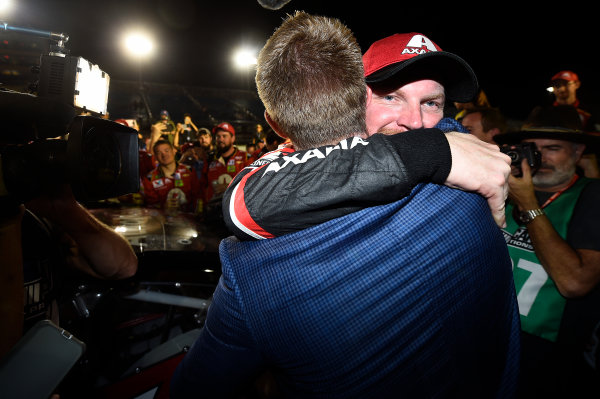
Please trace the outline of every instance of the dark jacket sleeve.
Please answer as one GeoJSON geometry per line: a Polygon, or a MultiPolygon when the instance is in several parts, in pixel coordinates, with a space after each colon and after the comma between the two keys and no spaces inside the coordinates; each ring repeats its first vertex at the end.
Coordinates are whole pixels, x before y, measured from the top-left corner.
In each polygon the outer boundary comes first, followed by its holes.
{"type": "Polygon", "coordinates": [[[337,145],[293,152],[278,151],[268,154],[245,169],[236,176],[227,190],[223,200],[223,210],[225,222],[230,230],[241,240],[269,238],[297,231],[367,207],[391,202],[403,198],[420,182],[430,182],[442,184],[448,176],[451,166],[450,148],[443,132],[437,129],[421,129],[394,135],[376,134],[365,140],[356,136],[342,141],[337,145]]]}

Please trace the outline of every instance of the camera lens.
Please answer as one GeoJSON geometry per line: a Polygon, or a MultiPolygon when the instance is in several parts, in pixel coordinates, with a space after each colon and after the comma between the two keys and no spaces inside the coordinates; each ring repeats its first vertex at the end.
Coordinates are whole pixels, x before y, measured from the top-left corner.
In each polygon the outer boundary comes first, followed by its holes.
{"type": "Polygon", "coordinates": [[[512,162],[518,161],[520,159],[520,155],[518,152],[514,151],[509,151],[505,153],[510,157],[512,162]]]}

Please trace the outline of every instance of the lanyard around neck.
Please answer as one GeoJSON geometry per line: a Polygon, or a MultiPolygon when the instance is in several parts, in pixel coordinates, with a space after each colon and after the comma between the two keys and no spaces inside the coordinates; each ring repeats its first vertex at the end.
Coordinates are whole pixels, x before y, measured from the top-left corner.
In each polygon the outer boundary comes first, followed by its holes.
{"type": "Polygon", "coordinates": [[[545,208],[547,206],[557,198],[565,191],[575,184],[575,183],[579,178],[580,177],[576,174],[575,174],[567,186],[557,192],[556,192],[549,198],[546,201],[541,207],[541,208],[545,208]]]}

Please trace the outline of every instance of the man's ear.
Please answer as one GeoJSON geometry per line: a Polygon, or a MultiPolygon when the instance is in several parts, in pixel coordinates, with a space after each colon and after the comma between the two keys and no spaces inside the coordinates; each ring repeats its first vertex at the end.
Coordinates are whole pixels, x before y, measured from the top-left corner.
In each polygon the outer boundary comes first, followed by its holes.
{"type": "Polygon", "coordinates": [[[575,148],[575,156],[577,161],[579,161],[583,154],[587,145],[580,143],[575,148]]]}
{"type": "Polygon", "coordinates": [[[369,106],[372,99],[372,90],[367,84],[366,89],[366,107],[368,107],[369,106]]]}
{"type": "Polygon", "coordinates": [[[284,133],[283,133],[279,127],[276,122],[274,122],[266,110],[265,109],[264,115],[265,119],[267,122],[271,127],[276,134],[283,138],[288,138],[288,136],[284,133]]]}

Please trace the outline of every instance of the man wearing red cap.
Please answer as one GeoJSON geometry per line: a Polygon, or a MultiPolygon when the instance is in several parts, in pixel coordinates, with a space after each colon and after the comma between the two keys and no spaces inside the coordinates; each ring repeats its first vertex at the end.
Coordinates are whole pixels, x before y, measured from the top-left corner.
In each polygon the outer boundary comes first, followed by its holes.
{"type": "MultiPolygon", "coordinates": [[[[235,219],[237,203],[261,201],[266,214],[272,213],[271,231],[264,231],[247,216],[246,233],[253,238],[277,237],[251,241],[228,237],[220,245],[222,272],[203,330],[173,375],[170,397],[174,399],[201,396],[212,398],[236,397],[265,369],[274,371],[282,396],[304,398],[512,398],[518,366],[518,312],[506,245],[483,197],[435,184],[420,184],[410,190],[420,179],[444,182],[449,174],[450,153],[448,141],[440,129],[426,129],[394,135],[366,134],[366,105],[370,100],[365,86],[360,48],[349,30],[337,20],[299,12],[285,20],[266,43],[258,58],[256,81],[259,95],[265,106],[265,117],[275,132],[290,139],[293,146],[268,153],[236,176],[225,194],[224,215],[235,219]],[[251,176],[266,181],[263,192],[245,186],[251,176]],[[310,221],[300,213],[302,208],[321,224],[297,228],[310,221]]],[[[455,132],[487,149],[493,147],[471,136],[455,132]]]]}
{"type": "Polygon", "coordinates": [[[235,129],[229,122],[223,122],[213,128],[216,153],[212,159],[208,160],[207,175],[206,199],[208,202],[220,199],[223,193],[231,181],[247,164],[247,154],[234,146],[235,138],[235,129]]]}
{"type": "Polygon", "coordinates": [[[554,105],[571,105],[577,109],[585,131],[596,131],[599,129],[595,126],[595,122],[591,114],[583,108],[577,96],[577,90],[582,86],[578,76],[575,72],[566,70],[556,73],[551,79],[551,86],[555,98],[554,105]]]}
{"type": "Polygon", "coordinates": [[[414,129],[434,127],[443,117],[445,101],[469,102],[478,94],[478,85],[476,76],[468,64],[461,58],[451,53],[446,52],[424,35],[417,33],[408,33],[389,36],[372,44],[363,57],[367,89],[373,99],[367,107],[367,128],[370,134],[377,132],[392,134],[414,129]]]}
{"type": "MultiPolygon", "coordinates": [[[[433,168],[440,165],[452,166],[445,185],[479,193],[487,198],[494,217],[500,226],[505,220],[504,207],[507,190],[506,181],[509,171],[507,167],[508,157],[498,152],[497,145],[482,142],[462,133],[450,133],[442,135],[446,140],[438,141],[422,129],[438,127],[445,131],[466,131],[463,126],[450,118],[444,118],[444,106],[447,101],[467,102],[478,94],[477,78],[470,66],[457,55],[443,51],[425,35],[414,33],[396,34],[374,42],[362,57],[366,84],[366,137],[380,132],[386,135],[404,134],[393,139],[406,141],[397,147],[406,168],[414,165],[416,169],[409,169],[408,176],[418,176],[419,181],[431,181],[435,173],[425,177],[418,174],[425,171],[424,165],[433,168]],[[451,158],[444,158],[449,145],[451,158]]],[[[335,198],[341,205],[350,199],[346,196],[370,191],[362,180],[360,190],[343,190],[332,185],[331,180],[324,181],[322,188],[314,181],[307,182],[306,193],[298,183],[293,191],[284,193],[288,204],[297,204],[298,208],[285,208],[285,213],[290,222],[282,225],[278,220],[278,211],[264,205],[270,201],[259,193],[274,196],[273,182],[262,178],[261,173],[250,173],[243,183],[244,191],[252,191],[253,195],[245,194],[241,201],[242,191],[236,191],[237,197],[231,197],[237,206],[229,208],[232,213],[225,218],[234,234],[243,239],[269,238],[311,226],[348,212],[346,207],[335,208],[329,195],[313,195],[321,190],[336,192],[335,198]],[[310,192],[311,202],[306,200],[310,192]]],[[[382,184],[386,180],[374,180],[372,189],[379,204],[397,199],[397,181],[393,190],[386,190],[382,184]]],[[[296,173],[313,172],[314,166],[300,162],[292,162],[296,173]]],[[[297,150],[326,144],[322,142],[304,142],[292,139],[297,150]]],[[[335,173],[339,165],[322,162],[322,174],[335,173]]],[[[278,179],[286,179],[285,173],[276,173],[278,179]]],[[[356,162],[349,154],[350,163],[356,162]]],[[[292,163],[286,162],[286,171],[292,163]]]]}

